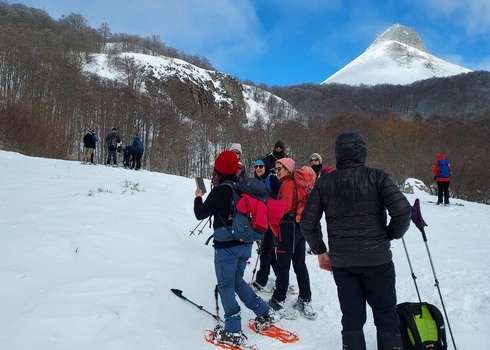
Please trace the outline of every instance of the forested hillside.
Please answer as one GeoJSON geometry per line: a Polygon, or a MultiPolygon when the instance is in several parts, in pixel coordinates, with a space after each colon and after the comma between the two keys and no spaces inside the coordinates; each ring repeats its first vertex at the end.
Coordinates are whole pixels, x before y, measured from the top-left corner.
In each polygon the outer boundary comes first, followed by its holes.
{"type": "MultiPolygon", "coordinates": [[[[82,14],[72,14],[54,20],[45,11],[0,1],[0,148],[29,155],[65,159],[80,159],[82,137],[89,126],[93,124],[102,138],[115,126],[123,138],[127,144],[137,132],[145,143],[143,169],[187,176],[201,175],[210,178],[214,156],[232,142],[241,142],[244,152],[244,160],[251,175],[253,159],[271,150],[275,141],[281,139],[286,143],[287,151],[300,164],[307,163],[309,153],[318,152],[323,155],[324,164],[334,165],[334,140],[339,133],[354,129],[362,133],[368,144],[368,165],[385,168],[401,185],[408,176],[422,179],[427,184],[433,184],[432,168],[437,153],[442,152],[448,156],[454,172],[451,188],[452,195],[467,200],[490,203],[490,177],[488,141],[490,136],[489,91],[489,72],[476,72],[449,78],[428,80],[405,86],[350,87],[342,85],[319,86],[315,84],[281,87],[257,86],[257,91],[268,90],[290,103],[298,112],[293,116],[271,97],[265,100],[267,117],[251,115],[244,100],[244,87],[237,78],[215,70],[206,58],[185,53],[165,45],[158,36],[144,38],[133,34],[111,32],[108,24],[103,22],[99,28],[91,28],[82,14]],[[151,56],[166,56],[186,61],[187,65],[207,70],[213,81],[197,83],[178,75],[161,79],[121,53],[134,52],[151,56]],[[111,80],[87,71],[96,54],[104,54],[113,69],[118,69],[124,80],[111,80]],[[219,83],[228,102],[222,104],[213,89],[219,83]]],[[[102,142],[97,148],[96,159],[98,163],[105,163],[106,147],[102,142]]]]}
{"type": "Polygon", "coordinates": [[[467,119],[480,119],[490,115],[490,72],[484,71],[476,71],[443,78],[433,78],[419,81],[409,85],[392,85],[384,84],[372,86],[363,85],[359,86],[353,86],[337,84],[305,84],[293,86],[281,87],[274,86],[270,90],[275,94],[289,101],[300,111],[308,115],[315,115],[329,118],[339,114],[360,114],[375,118],[385,115],[388,111],[403,115],[426,119],[434,115],[467,119]]]}

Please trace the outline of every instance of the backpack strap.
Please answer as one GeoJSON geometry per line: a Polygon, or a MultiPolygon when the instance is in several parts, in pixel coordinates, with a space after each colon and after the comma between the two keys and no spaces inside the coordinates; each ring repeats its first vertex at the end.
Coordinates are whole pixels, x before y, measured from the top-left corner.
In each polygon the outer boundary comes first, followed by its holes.
{"type": "Polygon", "coordinates": [[[420,336],[420,335],[413,317],[414,317],[414,313],[410,311],[410,307],[419,307],[419,311],[420,315],[422,314],[422,310],[420,309],[422,304],[414,305],[413,304],[410,306],[408,305],[404,306],[402,310],[402,315],[404,319],[406,325],[412,336],[414,343],[415,350],[416,349],[424,349],[420,336]]]}
{"type": "MultiPolygon", "coordinates": [[[[230,212],[229,217],[232,217],[234,206],[235,183],[231,180],[227,180],[222,183],[218,185],[225,185],[229,186],[232,190],[232,197],[230,201],[230,212]]],[[[214,216],[216,216],[219,218],[223,225],[224,229],[226,229],[232,236],[232,232],[231,227],[228,226],[223,218],[218,213],[214,216]]],[[[210,240],[214,237],[214,233],[210,236],[209,236],[204,245],[208,245],[210,240]]]]}
{"type": "MultiPolygon", "coordinates": [[[[232,197],[230,200],[230,209],[228,219],[232,218],[235,210],[235,206],[239,198],[235,198],[236,193],[235,185],[236,185],[233,181],[229,180],[225,180],[221,185],[226,185],[230,187],[232,191],[232,197]]],[[[229,232],[231,235],[232,233],[231,227],[228,226],[225,221],[221,216],[221,215],[217,214],[218,217],[225,227],[229,232]]]]}
{"type": "Polygon", "coordinates": [[[444,347],[445,350],[447,345],[446,338],[444,319],[443,316],[441,312],[438,308],[431,304],[426,304],[427,307],[432,317],[435,321],[438,329],[438,343],[444,347]]]}
{"type": "Polygon", "coordinates": [[[276,199],[276,195],[272,189],[272,187],[270,177],[271,175],[269,174],[266,178],[264,182],[269,193],[273,199],[276,199]]]}

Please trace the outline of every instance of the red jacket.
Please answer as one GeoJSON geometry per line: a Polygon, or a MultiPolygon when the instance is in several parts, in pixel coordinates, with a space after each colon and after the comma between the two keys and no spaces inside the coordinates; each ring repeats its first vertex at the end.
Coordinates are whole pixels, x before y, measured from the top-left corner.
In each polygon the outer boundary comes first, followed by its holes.
{"type": "MultiPolygon", "coordinates": [[[[439,173],[438,161],[442,159],[446,158],[444,154],[440,153],[439,155],[438,153],[433,169],[433,174],[436,175],[440,174],[439,173]]],[[[444,178],[436,176],[434,178],[434,179],[439,182],[450,182],[450,177],[448,178],[444,178]]],[[[450,174],[452,174],[452,169],[450,164],[448,163],[450,174]]]]}
{"type": "Polygon", "coordinates": [[[280,179],[282,183],[277,198],[285,201],[286,203],[284,210],[283,216],[287,215],[288,213],[296,211],[297,204],[297,200],[295,192],[296,192],[295,184],[293,178],[289,175],[280,179]]]}

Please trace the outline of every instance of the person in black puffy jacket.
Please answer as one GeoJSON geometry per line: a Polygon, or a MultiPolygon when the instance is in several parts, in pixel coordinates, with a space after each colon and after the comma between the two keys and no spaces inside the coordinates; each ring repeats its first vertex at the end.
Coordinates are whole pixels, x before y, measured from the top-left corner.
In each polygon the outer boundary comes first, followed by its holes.
{"type": "Polygon", "coordinates": [[[301,230],[313,253],[318,255],[320,269],[332,271],[337,288],[342,317],[342,338],[344,350],[366,350],[363,329],[366,319],[366,302],[371,306],[377,331],[378,350],[402,349],[396,306],[395,273],[389,241],[401,238],[409,228],[411,217],[411,206],[396,184],[384,170],[365,166],[367,148],[363,138],[356,130],[338,135],[335,145],[336,170],[319,178],[309,196],[300,222],[301,230]],[[317,226],[324,212],[326,219],[329,251],[317,226]],[[388,223],[387,210],[390,218],[388,223]]]}

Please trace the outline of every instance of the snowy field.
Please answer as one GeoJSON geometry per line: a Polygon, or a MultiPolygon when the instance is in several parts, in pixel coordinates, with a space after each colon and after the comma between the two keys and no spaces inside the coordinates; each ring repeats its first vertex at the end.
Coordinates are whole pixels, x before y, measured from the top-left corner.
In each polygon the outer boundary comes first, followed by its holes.
{"type": "MultiPolygon", "coordinates": [[[[194,180],[165,174],[85,165],[78,162],[28,157],[16,153],[0,151],[0,349],[11,350],[83,350],[166,349],[198,350],[216,348],[204,341],[204,330],[215,326],[213,318],[171,293],[170,288],[182,289],[186,297],[214,313],[216,309],[214,296],[215,280],[213,262],[213,247],[204,245],[212,230],[206,226],[201,234],[189,235],[198,223],[193,214],[194,180]]],[[[490,349],[490,206],[453,199],[451,207],[441,207],[427,202],[436,199],[420,191],[406,195],[411,203],[420,197],[422,213],[427,224],[428,244],[458,350],[490,349]]],[[[242,309],[243,326],[251,344],[255,344],[261,349],[341,349],[340,312],[332,274],[318,269],[316,256],[307,256],[313,292],[313,305],[319,314],[315,322],[299,317],[296,321],[281,320],[279,325],[297,332],[301,338],[298,343],[285,345],[253,333],[246,326],[246,321],[254,315],[247,309],[242,309]]],[[[422,299],[442,309],[425,244],[418,229],[413,224],[404,237],[422,299]]],[[[397,271],[398,302],[418,300],[403,245],[400,239],[391,243],[397,271]]],[[[375,330],[370,312],[365,331],[368,350],[376,348],[375,330]]],[[[255,249],[245,278],[250,281],[256,258],[255,249]]],[[[286,302],[290,306],[295,298],[291,296],[286,302]]],[[[449,348],[454,349],[448,331],[449,348]]]]}

